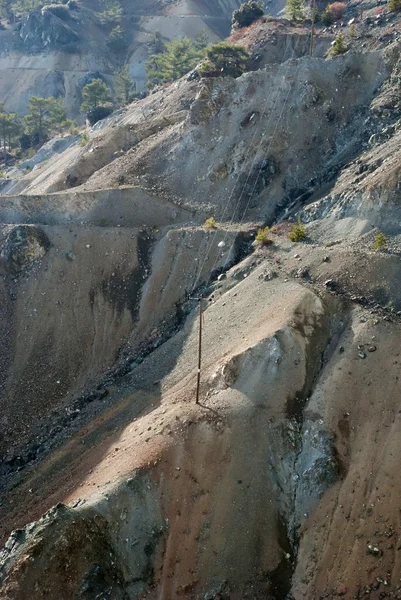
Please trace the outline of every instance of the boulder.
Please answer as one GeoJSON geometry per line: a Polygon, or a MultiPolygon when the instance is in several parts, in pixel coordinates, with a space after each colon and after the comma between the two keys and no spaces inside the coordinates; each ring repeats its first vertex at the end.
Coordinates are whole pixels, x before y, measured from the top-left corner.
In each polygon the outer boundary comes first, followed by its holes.
{"type": "Polygon", "coordinates": [[[35,261],[42,259],[50,248],[50,242],[46,234],[40,227],[33,225],[20,225],[12,227],[7,236],[1,255],[5,263],[7,270],[14,274],[18,274],[26,269],[35,261]]]}

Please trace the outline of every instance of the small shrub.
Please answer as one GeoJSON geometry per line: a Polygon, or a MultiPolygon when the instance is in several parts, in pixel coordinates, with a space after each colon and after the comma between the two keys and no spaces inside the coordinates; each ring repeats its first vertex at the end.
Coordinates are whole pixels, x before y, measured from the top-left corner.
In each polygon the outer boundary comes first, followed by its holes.
{"type": "Polygon", "coordinates": [[[389,11],[392,12],[397,12],[401,10],[401,0],[390,0],[388,6],[389,11]]]}
{"type": "Polygon", "coordinates": [[[217,227],[217,223],[214,217],[210,217],[205,221],[204,226],[207,229],[216,229],[217,227]]]}
{"type": "Polygon", "coordinates": [[[6,177],[6,176],[5,172],[1,170],[0,173],[0,179],[5,179],[6,177]]]}
{"type": "Polygon", "coordinates": [[[384,234],[383,233],[379,233],[376,238],[372,246],[373,250],[379,251],[383,251],[388,248],[387,247],[387,240],[384,234]]]}
{"type": "Polygon", "coordinates": [[[69,128],[69,134],[75,136],[79,134],[79,130],[75,123],[72,123],[69,128]]]}
{"type": "Polygon", "coordinates": [[[333,3],[328,5],[325,10],[332,15],[333,20],[334,22],[340,20],[343,16],[346,10],[346,4],[342,2],[335,2],[333,3]]]}
{"type": "Polygon", "coordinates": [[[36,151],[35,148],[28,148],[27,150],[22,153],[22,159],[24,160],[28,160],[32,158],[36,155],[36,151]]]}
{"type": "Polygon", "coordinates": [[[299,242],[305,240],[307,236],[306,233],[304,224],[302,224],[300,218],[298,218],[298,222],[292,226],[292,229],[288,236],[289,239],[294,242],[299,242]]]}
{"type": "Polygon", "coordinates": [[[82,147],[86,146],[89,141],[89,134],[86,130],[81,136],[80,145],[82,147]]]}
{"type": "Polygon", "coordinates": [[[219,42],[206,49],[206,57],[202,64],[198,70],[201,76],[208,77],[230,76],[236,78],[242,75],[246,71],[247,65],[247,61],[251,57],[244,47],[235,45],[225,42],[219,42]]]}
{"type": "Polygon", "coordinates": [[[269,245],[273,243],[273,240],[269,237],[268,232],[269,234],[269,227],[264,227],[266,228],[262,228],[258,229],[257,234],[255,237],[255,241],[259,243],[263,246],[265,246],[269,245]]]}

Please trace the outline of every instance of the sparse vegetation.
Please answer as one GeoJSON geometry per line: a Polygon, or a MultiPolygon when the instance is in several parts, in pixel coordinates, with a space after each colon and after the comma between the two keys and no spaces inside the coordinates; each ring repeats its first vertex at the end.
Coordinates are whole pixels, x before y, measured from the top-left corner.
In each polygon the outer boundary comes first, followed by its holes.
{"type": "Polygon", "coordinates": [[[330,55],[333,57],[343,54],[349,49],[345,43],[344,37],[342,33],[340,33],[336,38],[335,42],[331,50],[330,55]]]}
{"type": "Polygon", "coordinates": [[[247,27],[264,15],[264,8],[263,3],[259,0],[249,0],[242,4],[239,9],[235,10],[232,17],[232,28],[233,30],[245,27],[247,27]]]}
{"type": "Polygon", "coordinates": [[[301,221],[299,217],[297,223],[292,226],[292,229],[288,236],[289,239],[294,242],[300,242],[306,239],[307,235],[306,234],[305,226],[301,221]]]}
{"type": "Polygon", "coordinates": [[[382,233],[379,233],[376,237],[372,247],[374,251],[383,251],[387,249],[387,240],[386,236],[382,233]]]}
{"type": "Polygon", "coordinates": [[[243,74],[246,70],[247,62],[250,56],[246,49],[242,46],[236,45],[224,42],[211,45],[206,51],[206,58],[199,69],[201,74],[208,77],[227,76],[236,78],[243,74]]]}
{"type": "Polygon", "coordinates": [[[273,241],[269,236],[269,227],[264,227],[266,228],[259,228],[255,237],[255,241],[259,243],[260,245],[265,246],[269,245],[273,243],[273,241]]]}
{"type": "Polygon", "coordinates": [[[210,217],[205,221],[204,226],[207,229],[216,229],[217,227],[217,223],[214,217],[210,217]]]}

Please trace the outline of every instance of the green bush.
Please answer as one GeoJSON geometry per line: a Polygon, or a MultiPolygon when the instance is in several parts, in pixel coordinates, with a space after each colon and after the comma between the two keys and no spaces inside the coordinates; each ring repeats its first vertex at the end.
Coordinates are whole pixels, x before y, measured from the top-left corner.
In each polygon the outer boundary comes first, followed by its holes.
{"type": "Polygon", "coordinates": [[[269,245],[273,243],[273,240],[269,237],[268,232],[269,234],[269,227],[264,227],[266,228],[262,228],[258,229],[257,234],[255,237],[255,241],[259,243],[263,246],[265,246],[269,245]]]}
{"type": "Polygon", "coordinates": [[[264,15],[264,9],[263,2],[253,0],[249,0],[242,4],[239,9],[234,11],[232,17],[232,26],[233,30],[245,27],[247,27],[264,15]]]}
{"type": "Polygon", "coordinates": [[[217,223],[214,217],[210,217],[205,221],[204,226],[207,229],[216,229],[217,227],[217,223]]]}
{"type": "Polygon", "coordinates": [[[250,56],[244,47],[224,42],[211,45],[206,51],[206,59],[202,64],[199,70],[200,74],[207,77],[229,76],[236,78],[243,74],[246,70],[247,62],[250,56]]]}
{"type": "Polygon", "coordinates": [[[383,251],[387,249],[387,240],[384,234],[383,233],[379,233],[376,238],[372,246],[373,250],[379,251],[383,251]]]}
{"type": "Polygon", "coordinates": [[[307,236],[306,233],[304,224],[302,224],[300,219],[299,217],[297,223],[292,226],[292,229],[288,236],[289,239],[294,242],[299,242],[305,240],[307,236]]]}

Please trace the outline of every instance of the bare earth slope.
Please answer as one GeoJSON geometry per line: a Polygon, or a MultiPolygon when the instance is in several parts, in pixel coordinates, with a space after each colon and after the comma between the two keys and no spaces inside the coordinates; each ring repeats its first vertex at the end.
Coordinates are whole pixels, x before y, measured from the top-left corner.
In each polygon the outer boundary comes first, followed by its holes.
{"type": "Polygon", "coordinates": [[[309,58],[307,30],[285,23],[259,23],[242,40],[261,55],[253,71],[237,79],[182,80],[117,114],[92,131],[87,147],[72,146],[39,166],[27,176],[11,182],[0,202],[1,237],[2,439],[0,532],[5,545],[0,558],[1,599],[121,598],[237,600],[248,599],[401,598],[400,565],[399,403],[401,302],[399,45],[398,22],[393,16],[377,24],[373,6],[364,5],[374,22],[358,23],[352,50],[333,60],[325,57],[333,36],[325,31],[318,35],[315,57],[309,58]],[[195,404],[199,328],[197,297],[203,295],[204,322],[200,404],[195,404]],[[275,224],[268,247],[250,246],[258,224],[275,224]],[[286,237],[298,215],[306,224],[307,239],[297,244],[286,237]],[[372,250],[378,231],[386,235],[386,250],[372,250]],[[211,231],[201,225],[211,215],[219,221],[211,231]],[[284,48],[283,62],[277,63],[276,45],[284,48]]]}

